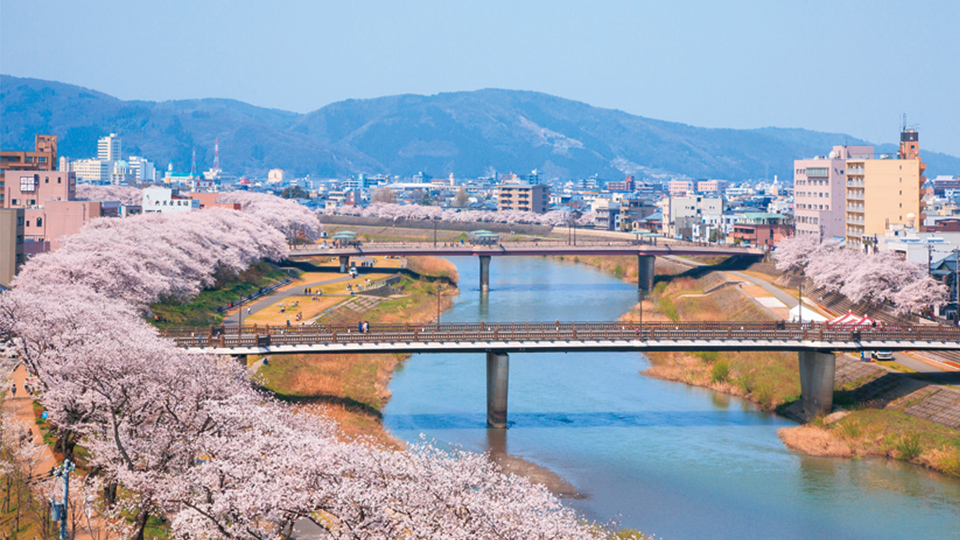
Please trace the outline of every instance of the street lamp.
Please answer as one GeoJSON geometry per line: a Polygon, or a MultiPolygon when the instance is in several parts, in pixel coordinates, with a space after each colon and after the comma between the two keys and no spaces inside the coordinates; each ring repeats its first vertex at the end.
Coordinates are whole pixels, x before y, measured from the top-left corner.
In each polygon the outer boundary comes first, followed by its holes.
{"type": "Polygon", "coordinates": [[[442,285],[438,280],[437,285],[437,313],[436,317],[437,325],[438,331],[440,327],[440,311],[441,295],[442,285]]]}

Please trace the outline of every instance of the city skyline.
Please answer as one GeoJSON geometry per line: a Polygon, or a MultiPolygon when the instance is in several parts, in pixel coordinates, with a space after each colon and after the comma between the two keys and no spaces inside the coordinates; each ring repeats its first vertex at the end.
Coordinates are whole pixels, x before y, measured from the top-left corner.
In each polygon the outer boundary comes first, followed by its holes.
{"type": "Polygon", "coordinates": [[[537,91],[652,118],[716,128],[796,127],[845,133],[877,143],[895,142],[901,113],[907,113],[907,125],[919,127],[923,148],[957,155],[960,151],[960,104],[956,98],[960,72],[952,51],[960,50],[960,40],[952,29],[960,18],[960,6],[947,2],[923,3],[907,11],[861,2],[796,6],[753,3],[719,6],[683,2],[660,5],[621,2],[604,4],[603,10],[568,2],[477,5],[428,2],[400,5],[372,2],[350,4],[285,2],[268,11],[253,3],[152,4],[98,3],[94,6],[58,1],[36,4],[5,1],[0,2],[0,71],[17,76],[55,80],[96,89],[124,99],[165,100],[214,97],[235,99],[262,106],[307,113],[340,100],[502,88],[537,91]]]}

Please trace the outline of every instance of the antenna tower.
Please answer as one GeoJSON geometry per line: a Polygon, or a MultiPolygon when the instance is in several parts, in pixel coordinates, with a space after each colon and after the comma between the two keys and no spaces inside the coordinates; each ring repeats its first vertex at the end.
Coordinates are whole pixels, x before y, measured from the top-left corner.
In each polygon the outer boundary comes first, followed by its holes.
{"type": "Polygon", "coordinates": [[[192,150],[191,167],[191,176],[195,176],[196,174],[196,155],[195,146],[192,150]]]}
{"type": "Polygon", "coordinates": [[[219,154],[219,150],[218,137],[215,141],[215,150],[213,163],[212,170],[220,170],[219,154]]]}
{"type": "Polygon", "coordinates": [[[906,123],[906,114],[902,112],[901,117],[901,125],[900,132],[902,133],[906,131],[907,124],[906,123]]]}

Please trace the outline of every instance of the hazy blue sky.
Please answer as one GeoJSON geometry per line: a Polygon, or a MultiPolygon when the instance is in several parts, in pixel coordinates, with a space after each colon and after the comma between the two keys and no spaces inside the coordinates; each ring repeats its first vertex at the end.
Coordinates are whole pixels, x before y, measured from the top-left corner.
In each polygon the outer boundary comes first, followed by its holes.
{"type": "Polygon", "coordinates": [[[736,2],[704,1],[541,1],[483,2],[449,1],[232,1],[0,0],[0,71],[7,74],[56,80],[81,85],[126,99],[233,98],[261,106],[304,112],[344,99],[408,93],[427,94],[492,87],[540,91],[638,115],[708,127],[797,127],[847,133],[876,142],[896,142],[900,112],[920,128],[921,146],[960,156],[960,1],[776,1],[736,2]]]}

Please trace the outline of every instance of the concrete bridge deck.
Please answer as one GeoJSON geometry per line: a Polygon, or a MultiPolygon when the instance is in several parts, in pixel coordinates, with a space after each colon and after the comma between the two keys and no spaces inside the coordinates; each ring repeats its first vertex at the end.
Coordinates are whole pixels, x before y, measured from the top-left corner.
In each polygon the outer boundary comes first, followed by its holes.
{"type": "Polygon", "coordinates": [[[490,245],[445,242],[399,243],[366,243],[354,246],[335,247],[329,246],[324,248],[314,244],[293,248],[290,252],[291,257],[320,255],[335,256],[419,255],[442,256],[535,256],[558,255],[630,255],[661,256],[665,255],[708,256],[722,256],[741,255],[762,256],[765,252],[756,248],[711,245],[682,242],[662,242],[657,245],[636,241],[613,241],[568,243],[546,240],[534,242],[507,242],[490,245]]]}
{"type": "Polygon", "coordinates": [[[698,256],[744,256],[761,258],[765,251],[755,248],[708,245],[686,242],[677,242],[654,244],[637,241],[619,241],[567,243],[547,240],[534,242],[509,242],[490,245],[481,245],[458,243],[374,243],[335,247],[313,244],[292,249],[290,257],[326,255],[339,258],[341,272],[347,272],[350,256],[402,255],[407,256],[477,256],[480,263],[480,291],[489,291],[490,259],[496,256],[538,256],[617,255],[638,257],[638,289],[649,290],[653,287],[655,257],[673,255],[698,256]]]}
{"type": "Polygon", "coordinates": [[[230,326],[169,330],[163,335],[191,353],[241,356],[312,353],[485,353],[487,361],[488,425],[506,428],[509,353],[604,351],[631,352],[660,351],[757,350],[798,352],[803,412],[811,416],[829,410],[832,406],[836,362],[834,351],[891,350],[960,350],[960,329],[953,327],[919,326],[842,329],[816,323],[785,323],[696,322],[692,323],[563,322],[482,323],[447,323],[417,326],[403,325],[373,325],[364,333],[355,327],[307,326],[280,327],[230,326]]]}

